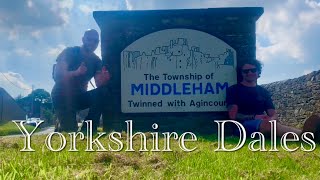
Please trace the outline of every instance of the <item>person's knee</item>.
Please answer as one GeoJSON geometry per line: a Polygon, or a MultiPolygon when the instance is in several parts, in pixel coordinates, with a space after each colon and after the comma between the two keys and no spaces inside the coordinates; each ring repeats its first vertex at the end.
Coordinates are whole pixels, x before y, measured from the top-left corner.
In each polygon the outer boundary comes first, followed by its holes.
{"type": "Polygon", "coordinates": [[[267,121],[263,121],[265,120],[261,121],[261,122],[260,126],[259,131],[264,134],[269,134],[271,131],[271,124],[267,121]]]}

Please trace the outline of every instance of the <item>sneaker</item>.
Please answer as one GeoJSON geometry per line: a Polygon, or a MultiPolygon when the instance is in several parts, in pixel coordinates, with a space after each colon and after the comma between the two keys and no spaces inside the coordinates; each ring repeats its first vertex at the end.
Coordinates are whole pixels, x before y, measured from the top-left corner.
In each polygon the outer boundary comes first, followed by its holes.
{"type": "Polygon", "coordinates": [[[81,132],[85,134],[87,132],[87,128],[85,123],[82,121],[81,125],[79,126],[77,132],[81,132]]]}
{"type": "MultiPolygon", "coordinates": [[[[84,121],[83,121],[80,127],[79,127],[77,132],[81,132],[85,135],[87,135],[87,125],[88,124],[84,123],[84,121]]],[[[93,136],[94,135],[97,134],[97,127],[95,126],[93,126],[92,131],[93,136]]]]}
{"type": "Polygon", "coordinates": [[[316,142],[320,142],[320,116],[318,115],[313,115],[309,117],[305,122],[303,128],[302,133],[306,132],[310,132],[314,133],[314,139],[316,142]]]}

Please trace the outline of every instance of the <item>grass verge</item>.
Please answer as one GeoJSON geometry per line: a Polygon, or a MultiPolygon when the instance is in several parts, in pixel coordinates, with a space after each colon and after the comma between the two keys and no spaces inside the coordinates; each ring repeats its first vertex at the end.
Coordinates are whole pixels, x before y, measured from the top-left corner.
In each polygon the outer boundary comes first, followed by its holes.
{"type": "MultiPolygon", "coordinates": [[[[21,131],[19,129],[13,122],[9,121],[10,122],[2,123],[0,125],[0,136],[12,135],[17,134],[21,134],[21,131]]],[[[33,130],[34,128],[33,126],[25,125],[25,126],[28,131],[29,132],[33,130]]]]}
{"type": "MultiPolygon", "coordinates": [[[[305,152],[300,149],[294,152],[288,152],[282,149],[278,141],[278,146],[279,152],[253,152],[248,149],[249,140],[239,151],[229,152],[215,152],[218,146],[217,140],[215,136],[198,137],[198,141],[186,144],[190,147],[198,147],[194,152],[185,152],[180,149],[176,140],[171,141],[172,152],[151,152],[152,146],[152,136],[147,136],[147,146],[149,151],[143,152],[139,152],[140,146],[140,136],[134,139],[134,146],[135,152],[125,152],[127,147],[126,140],[126,134],[122,133],[123,150],[120,152],[97,152],[97,147],[93,145],[95,152],[85,152],[87,144],[86,140],[77,140],[77,152],[72,152],[68,151],[71,145],[70,139],[68,134],[64,134],[67,141],[65,149],[59,152],[53,152],[48,149],[45,144],[46,136],[32,136],[31,146],[36,152],[19,152],[24,147],[23,138],[0,138],[0,179],[239,179],[293,179],[320,179],[320,174],[319,170],[320,164],[320,149],[318,148],[311,152],[305,152]]],[[[106,137],[99,138],[99,140],[107,150],[109,145],[116,150],[117,146],[106,137]]],[[[231,137],[226,139],[225,145],[228,149],[237,146],[237,138],[231,137]]],[[[51,143],[54,148],[59,148],[61,141],[55,135],[51,143]]],[[[300,142],[293,142],[288,145],[291,148],[302,146],[300,142]]],[[[164,148],[163,138],[159,138],[159,150],[164,148]]],[[[265,146],[268,151],[271,147],[271,143],[267,141],[265,146]]],[[[308,144],[302,144],[307,148],[308,144]]]]}

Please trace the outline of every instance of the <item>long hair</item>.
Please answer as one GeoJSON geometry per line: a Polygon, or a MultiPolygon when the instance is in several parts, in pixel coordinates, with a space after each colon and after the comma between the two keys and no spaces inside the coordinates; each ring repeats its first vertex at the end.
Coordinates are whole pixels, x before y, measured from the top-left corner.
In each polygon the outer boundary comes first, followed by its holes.
{"type": "Polygon", "coordinates": [[[242,77],[242,73],[241,71],[243,66],[246,64],[254,65],[257,69],[258,75],[259,78],[260,76],[262,71],[262,67],[263,65],[259,60],[253,59],[254,60],[250,59],[252,60],[246,60],[239,63],[237,67],[237,78],[238,82],[240,82],[244,79],[242,77]]]}

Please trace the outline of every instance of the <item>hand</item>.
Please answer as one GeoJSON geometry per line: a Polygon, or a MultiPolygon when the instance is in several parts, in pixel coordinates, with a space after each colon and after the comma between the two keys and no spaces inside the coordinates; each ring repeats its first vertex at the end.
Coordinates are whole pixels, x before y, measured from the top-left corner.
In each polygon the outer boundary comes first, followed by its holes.
{"type": "Polygon", "coordinates": [[[97,73],[95,77],[95,79],[97,87],[98,87],[107,83],[110,79],[110,74],[106,68],[104,67],[103,67],[101,72],[97,73]]]}
{"type": "Polygon", "coordinates": [[[84,75],[87,71],[87,67],[86,67],[84,62],[81,63],[81,64],[75,72],[76,77],[77,76],[84,75]]]}
{"type": "Polygon", "coordinates": [[[110,79],[110,74],[108,70],[107,71],[106,67],[103,67],[100,75],[102,81],[104,82],[108,82],[110,79]]]}
{"type": "Polygon", "coordinates": [[[259,119],[268,121],[273,120],[267,115],[255,115],[255,119],[259,119]]]}

